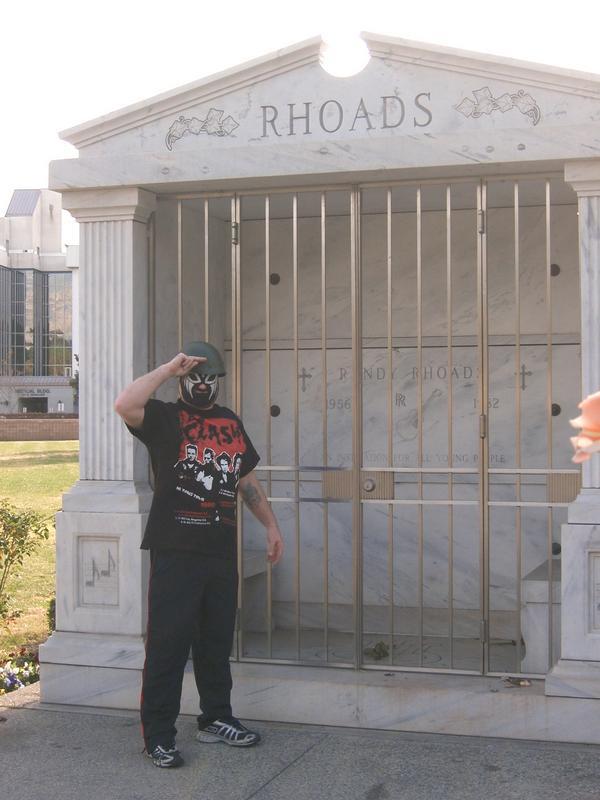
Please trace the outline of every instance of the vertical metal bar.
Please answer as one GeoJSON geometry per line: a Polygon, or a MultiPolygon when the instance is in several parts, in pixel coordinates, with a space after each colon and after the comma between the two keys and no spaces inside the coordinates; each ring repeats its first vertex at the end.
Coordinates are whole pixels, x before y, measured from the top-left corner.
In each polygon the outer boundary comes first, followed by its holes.
{"type": "MultiPolygon", "coordinates": [[[[453,305],[452,282],[452,206],[451,185],[446,185],[446,267],[447,305],[446,309],[447,321],[448,404],[447,410],[448,440],[448,468],[451,469],[453,465],[453,388],[452,381],[453,359],[453,305]]],[[[454,664],[454,645],[453,570],[453,554],[454,550],[453,531],[453,507],[450,503],[448,507],[448,598],[449,620],[449,665],[451,669],[454,664]]],[[[453,498],[453,473],[448,472],[448,498],[451,502],[453,498]]]]}
{"type": "MultiPolygon", "coordinates": [[[[264,246],[265,250],[265,363],[264,367],[265,381],[265,403],[266,417],[265,421],[266,439],[266,457],[268,466],[272,464],[272,431],[271,402],[271,320],[270,297],[270,198],[267,194],[265,198],[265,226],[264,230],[265,242],[264,246]]],[[[272,564],[267,561],[267,645],[268,657],[272,658],[272,564]]],[[[269,469],[267,473],[267,496],[271,498],[273,489],[272,484],[272,473],[269,469]]]]}
{"type": "Polygon", "coordinates": [[[552,544],[553,522],[553,510],[551,506],[547,507],[547,545],[548,579],[548,659],[547,672],[553,667],[553,619],[554,615],[553,604],[553,561],[552,544]]]}
{"type": "MultiPolygon", "coordinates": [[[[238,279],[239,273],[240,245],[241,237],[237,237],[237,242],[231,236],[231,337],[233,385],[231,395],[234,409],[238,415],[241,411],[241,396],[240,331],[240,321],[239,312],[240,300],[239,291],[240,287],[238,279]]],[[[237,657],[238,661],[244,653],[242,628],[243,610],[243,509],[240,497],[238,495],[237,512],[238,523],[237,527],[238,541],[237,553],[238,575],[237,657]]],[[[238,197],[233,196],[230,203],[231,231],[235,223],[239,225],[240,211],[240,201],[238,197]]]]}
{"type": "MultiPolygon", "coordinates": [[[[416,197],[416,208],[417,236],[416,249],[417,265],[417,352],[418,380],[417,387],[417,413],[418,467],[423,469],[423,353],[422,284],[422,205],[421,186],[418,186],[416,197]]],[[[423,602],[424,580],[424,565],[423,496],[423,473],[419,471],[418,478],[418,547],[418,625],[419,665],[423,667],[423,602]]]]}
{"type": "MultiPolygon", "coordinates": [[[[551,273],[551,189],[550,180],[548,178],[545,184],[545,250],[546,284],[546,346],[547,368],[546,401],[547,436],[547,469],[551,470],[553,465],[552,418],[553,374],[553,338],[552,333],[553,327],[551,273]]],[[[548,670],[553,666],[553,566],[552,543],[552,509],[550,505],[547,510],[548,611],[548,670]]],[[[545,481],[549,481],[548,474],[545,481]]]]}
{"type": "Polygon", "coordinates": [[[351,192],[351,229],[350,252],[351,286],[352,348],[353,361],[352,400],[353,418],[352,422],[353,486],[352,498],[353,520],[353,564],[354,598],[355,668],[360,667],[362,660],[362,598],[363,594],[362,577],[362,513],[361,490],[362,446],[362,320],[360,239],[360,211],[361,201],[360,190],[355,188],[351,192]]]}
{"type": "Polygon", "coordinates": [[[293,332],[294,372],[294,464],[296,469],[294,473],[295,515],[296,555],[296,645],[298,661],[301,655],[300,624],[301,560],[300,525],[300,506],[299,499],[300,491],[299,468],[299,385],[298,381],[299,369],[298,316],[298,195],[294,194],[292,200],[292,261],[293,283],[293,332]]]}
{"type": "Polygon", "coordinates": [[[236,385],[235,408],[236,413],[241,415],[242,411],[242,315],[241,288],[241,255],[243,243],[242,239],[241,220],[241,199],[236,196],[235,203],[235,220],[238,232],[237,243],[232,245],[235,256],[234,262],[235,276],[235,293],[236,301],[235,316],[236,338],[236,385]]]}
{"type": "Polygon", "coordinates": [[[522,466],[521,449],[521,391],[519,378],[521,366],[521,304],[520,281],[520,218],[519,195],[519,183],[515,180],[514,187],[514,269],[515,291],[515,460],[517,472],[516,477],[516,497],[517,505],[515,509],[516,544],[517,551],[516,557],[517,615],[516,660],[516,668],[520,669],[522,658],[522,641],[521,618],[522,596],[522,576],[523,572],[522,557],[522,510],[520,503],[522,496],[522,480],[520,470],[522,466]]]}
{"type": "MultiPolygon", "coordinates": [[[[387,432],[388,436],[387,445],[387,461],[390,468],[394,466],[393,428],[393,372],[392,327],[393,323],[392,264],[392,191],[388,188],[387,192],[386,215],[387,277],[387,367],[388,383],[387,432]]],[[[394,631],[394,545],[393,536],[394,528],[393,505],[389,504],[387,510],[388,562],[389,611],[390,615],[389,624],[389,647],[390,663],[393,663],[394,631]]]]}
{"type": "Polygon", "coordinates": [[[209,289],[210,285],[209,280],[209,200],[205,198],[204,203],[204,340],[209,341],[210,337],[209,314],[210,305],[209,300],[209,289]]]}
{"type": "MultiPolygon", "coordinates": [[[[230,299],[231,306],[230,311],[231,320],[230,318],[231,329],[230,333],[231,341],[231,374],[228,378],[229,394],[229,403],[233,406],[235,405],[236,387],[235,387],[237,368],[236,337],[236,269],[235,265],[237,256],[237,250],[232,236],[230,254],[230,290],[231,294],[230,299]]],[[[230,224],[232,231],[236,218],[236,199],[231,197],[230,204],[230,224]]]]}
{"type": "MultiPolygon", "coordinates": [[[[321,385],[322,407],[322,462],[324,467],[328,467],[328,395],[327,328],[326,267],[326,195],[323,191],[320,200],[320,231],[321,253],[321,372],[322,376],[321,385]]],[[[329,660],[329,550],[329,527],[328,523],[329,505],[326,499],[323,504],[323,587],[324,609],[324,638],[325,660],[329,660]]]]}
{"type": "Polygon", "coordinates": [[[177,206],[177,323],[178,349],[180,353],[183,348],[183,312],[182,308],[183,304],[183,252],[182,229],[182,201],[179,200],[177,206]]]}
{"type": "MultiPolygon", "coordinates": [[[[480,404],[480,414],[487,418],[488,410],[488,384],[489,380],[488,347],[487,286],[487,237],[485,223],[487,215],[487,185],[481,181],[478,190],[478,210],[484,222],[478,233],[478,278],[479,354],[480,380],[479,384],[480,404]]],[[[483,567],[483,579],[481,583],[481,606],[486,634],[484,638],[482,652],[482,672],[489,672],[489,643],[490,619],[489,596],[489,556],[488,461],[488,438],[487,434],[480,437],[479,459],[480,467],[479,481],[480,485],[480,563],[483,567]]]]}

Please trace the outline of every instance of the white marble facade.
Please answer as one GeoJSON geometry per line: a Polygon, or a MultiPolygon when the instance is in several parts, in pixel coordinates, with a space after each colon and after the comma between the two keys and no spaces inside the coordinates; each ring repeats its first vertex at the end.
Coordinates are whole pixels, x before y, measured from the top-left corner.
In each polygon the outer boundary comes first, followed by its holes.
{"type": "MultiPolygon", "coordinates": [[[[232,357],[232,264],[240,265],[242,417],[266,465],[294,465],[294,405],[298,397],[299,465],[352,468],[352,388],[351,223],[349,186],[361,186],[363,470],[381,483],[385,466],[410,468],[423,467],[464,469],[452,482],[452,518],[447,474],[431,473],[424,479],[421,529],[416,473],[397,473],[387,495],[403,502],[389,511],[385,499],[363,504],[364,650],[390,631],[390,619],[411,667],[420,616],[428,650],[424,666],[446,667],[451,604],[458,668],[479,670],[483,558],[489,558],[489,669],[545,672],[556,659],[562,614],[562,655],[551,682],[553,693],[597,697],[599,655],[595,613],[599,467],[584,468],[582,491],[569,511],[559,604],[557,559],[548,559],[577,485],[530,472],[517,483],[513,469],[571,471],[568,423],[582,392],[598,389],[599,361],[596,340],[599,169],[594,158],[600,122],[600,78],[366,34],[372,61],[359,75],[343,80],[327,75],[318,63],[320,41],[313,40],[68,130],[62,135],[79,149],[79,158],[52,163],[50,184],[85,227],[82,252],[82,469],[80,482],[66,495],[58,527],[58,630],[42,650],[42,690],[49,701],[135,706],[143,648],[147,562],[137,548],[150,496],[145,450],[128,438],[112,414],[111,401],[125,382],[172,356],[182,341],[207,336],[232,357]],[[485,298],[488,348],[489,540],[483,555],[479,535],[481,340],[479,299],[485,298]],[[298,187],[298,375],[293,359],[292,194],[286,187],[298,187]],[[387,189],[390,185],[392,357],[387,354],[387,189]],[[326,297],[321,290],[320,187],[326,186],[326,297]],[[266,288],[270,305],[271,387],[265,393],[266,288]],[[477,293],[483,267],[477,208],[485,209],[485,292],[477,293]],[[239,202],[240,245],[232,250],[233,199],[239,202]],[[268,284],[265,269],[265,200],[270,202],[268,284]],[[325,365],[321,348],[322,300],[327,320],[325,365]],[[446,201],[450,200],[451,242],[448,252],[446,201]],[[267,452],[267,412],[271,405],[271,449],[267,452]],[[421,262],[421,298],[417,296],[417,251],[421,262]],[[518,321],[514,258],[519,258],[518,321]],[[423,535],[422,583],[418,556],[420,529],[423,535]],[[76,690],[74,698],[62,686],[67,674],[76,690]],[[120,333],[120,351],[112,345],[114,330],[120,333]],[[517,178],[519,214],[513,214],[517,178]],[[548,629],[556,641],[549,657],[548,629]],[[549,516],[548,501],[562,502],[549,516]]],[[[351,499],[325,504],[327,477],[317,469],[300,475],[300,506],[295,505],[292,473],[274,472],[271,490],[288,549],[285,561],[273,572],[271,634],[302,628],[320,632],[327,600],[333,656],[352,661],[354,567],[351,499]],[[329,559],[324,571],[325,513],[329,559]]],[[[255,566],[263,535],[245,514],[242,642],[264,655],[266,572],[255,566]]],[[[233,382],[227,377],[222,396],[233,404],[233,382]]],[[[171,399],[176,387],[164,386],[158,396],[171,399]]],[[[295,658],[284,642],[278,655],[295,658]]]]}

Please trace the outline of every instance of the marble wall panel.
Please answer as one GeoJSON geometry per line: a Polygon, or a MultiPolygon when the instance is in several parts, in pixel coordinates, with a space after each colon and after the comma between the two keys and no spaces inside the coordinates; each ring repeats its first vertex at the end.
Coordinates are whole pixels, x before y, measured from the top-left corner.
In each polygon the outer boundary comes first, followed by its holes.
{"type": "MultiPolygon", "coordinates": [[[[546,207],[529,206],[519,209],[519,235],[521,335],[541,336],[547,329],[546,286],[546,207]]],[[[489,208],[488,217],[489,330],[492,336],[512,336],[515,332],[514,208],[489,208]]],[[[575,334],[579,329],[579,314],[576,206],[571,205],[551,206],[551,259],[561,270],[552,280],[552,328],[555,334],[575,334]]],[[[476,269],[477,218],[474,208],[453,210],[451,227],[452,283],[452,336],[474,336],[477,330],[476,269]]],[[[392,218],[392,332],[394,337],[415,337],[417,332],[417,232],[416,213],[393,213],[392,218]]],[[[446,218],[445,211],[424,211],[422,215],[422,335],[447,337],[446,218]]],[[[361,224],[363,263],[363,335],[367,338],[387,337],[387,256],[386,217],[382,214],[363,214],[361,224]]],[[[326,219],[327,335],[333,339],[350,337],[350,218],[342,215],[326,219]]],[[[321,338],[321,224],[318,216],[298,222],[299,306],[299,336],[305,340],[321,338]]],[[[242,235],[242,276],[244,288],[243,335],[247,341],[265,341],[265,310],[264,221],[243,222],[242,235]]],[[[293,333],[292,219],[270,220],[270,269],[281,277],[278,284],[270,287],[272,341],[289,340],[293,333]]]]}
{"type": "MultiPolygon", "coordinates": [[[[453,513],[454,555],[453,602],[468,609],[478,605],[479,549],[476,537],[463,531],[478,531],[476,475],[467,475],[453,488],[455,499],[473,500],[474,506],[456,506],[453,513]]],[[[490,467],[515,467],[514,347],[494,347],[492,385],[497,388],[490,401],[490,467]]],[[[443,468],[448,464],[447,412],[448,381],[442,348],[431,348],[423,365],[423,465],[443,468]]],[[[479,454],[479,414],[475,406],[477,369],[474,349],[460,348],[461,361],[455,360],[458,377],[453,377],[453,466],[477,469],[479,454]]],[[[547,468],[546,349],[532,346],[521,350],[528,368],[527,385],[520,393],[536,395],[530,403],[522,401],[521,464],[526,468],[547,468]]],[[[384,375],[385,351],[365,350],[364,411],[364,466],[371,468],[387,465],[386,384],[384,375]]],[[[403,394],[405,405],[394,406],[394,464],[405,467],[418,466],[417,388],[415,354],[413,349],[396,353],[400,376],[394,395],[403,394]]],[[[299,463],[314,466],[323,465],[321,395],[323,384],[318,351],[302,351],[301,364],[312,377],[305,380],[306,390],[303,394],[299,377],[299,463]]],[[[424,511],[424,593],[428,603],[437,608],[448,603],[448,510],[432,507],[424,511]]],[[[294,410],[290,352],[277,350],[272,355],[273,373],[279,391],[271,399],[281,407],[281,414],[271,420],[271,464],[294,465],[294,410]],[[279,382],[281,374],[288,377],[283,387],[279,382]]],[[[510,610],[516,603],[514,509],[493,515],[492,601],[501,609],[510,610]]],[[[371,507],[365,520],[365,593],[371,603],[387,598],[387,507],[371,507]]],[[[416,595],[417,522],[414,507],[398,506],[394,509],[394,525],[398,530],[396,592],[400,592],[399,603],[408,604],[416,595]]],[[[249,380],[244,397],[244,422],[259,451],[265,454],[264,354],[258,351],[244,353],[244,373],[258,377],[258,389],[249,380]]],[[[327,410],[328,464],[350,468],[352,461],[352,410],[343,406],[327,410]]],[[[322,520],[308,503],[302,510],[302,558],[308,558],[307,574],[320,577],[310,588],[303,582],[303,593],[317,599],[321,592],[319,558],[312,564],[314,554],[320,552],[322,520]]],[[[576,408],[577,397],[578,347],[565,345],[554,348],[554,368],[561,394],[558,399],[563,408],[576,408]]],[[[545,508],[536,514],[532,509],[523,512],[523,536],[526,550],[525,563],[529,571],[547,556],[547,518],[545,508]]],[[[328,352],[328,397],[335,402],[351,398],[348,350],[328,352]]],[[[552,420],[553,468],[571,468],[566,412],[552,420]]],[[[524,477],[521,498],[544,503],[548,494],[544,476],[524,477]]],[[[491,475],[492,500],[517,500],[514,478],[491,475]]],[[[424,497],[431,499],[448,499],[447,477],[427,476],[424,497]]],[[[339,535],[331,539],[331,560],[337,563],[351,558],[350,540],[341,548],[339,535]]],[[[395,493],[408,499],[417,497],[416,475],[407,476],[395,493]]],[[[294,486],[289,476],[273,483],[272,495],[293,496],[294,486]]],[[[340,506],[330,504],[329,523],[334,525],[340,506]]],[[[319,496],[319,487],[311,487],[313,496],[319,496]]]]}
{"type": "MultiPolygon", "coordinates": [[[[422,465],[430,468],[449,466],[448,409],[451,392],[452,445],[451,466],[477,468],[479,457],[478,351],[476,347],[454,347],[450,366],[446,347],[424,347],[420,364],[416,348],[394,348],[390,382],[386,350],[382,348],[363,349],[363,465],[368,468],[388,466],[388,404],[391,391],[393,414],[393,466],[418,467],[420,432],[422,437],[422,465]],[[420,387],[423,402],[419,416],[417,406],[420,387]]],[[[243,357],[243,417],[257,448],[268,458],[266,450],[267,422],[270,417],[272,465],[294,465],[294,427],[296,394],[299,413],[299,464],[314,466],[324,465],[323,437],[326,432],[327,466],[350,467],[352,463],[352,357],[349,349],[330,349],[327,353],[327,378],[323,376],[321,351],[310,349],[299,350],[299,375],[294,381],[294,354],[287,349],[271,351],[271,393],[267,399],[265,385],[265,356],[262,350],[246,351],[243,357]],[[324,417],[321,404],[326,386],[327,413],[324,417]],[[270,405],[278,405],[278,416],[269,416],[270,405]]],[[[554,345],[550,350],[542,344],[521,346],[521,371],[516,375],[515,348],[509,344],[489,347],[489,418],[490,468],[516,467],[519,457],[522,468],[571,468],[568,418],[575,412],[579,398],[579,344],[554,345]],[[548,416],[547,402],[549,353],[551,357],[554,416],[548,416]],[[517,453],[517,401],[520,405],[520,435],[517,453]],[[552,453],[548,453],[548,434],[552,442],[552,453]]]]}

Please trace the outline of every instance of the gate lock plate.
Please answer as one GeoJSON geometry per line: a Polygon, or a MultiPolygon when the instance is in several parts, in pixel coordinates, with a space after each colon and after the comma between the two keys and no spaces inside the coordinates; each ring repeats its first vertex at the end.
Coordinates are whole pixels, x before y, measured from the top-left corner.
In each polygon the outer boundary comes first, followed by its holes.
{"type": "MultiPolygon", "coordinates": [[[[385,471],[362,471],[361,499],[382,500],[389,500],[394,499],[394,473],[385,471]]],[[[326,471],[323,476],[323,499],[342,499],[351,500],[353,491],[353,470],[326,471]]]]}

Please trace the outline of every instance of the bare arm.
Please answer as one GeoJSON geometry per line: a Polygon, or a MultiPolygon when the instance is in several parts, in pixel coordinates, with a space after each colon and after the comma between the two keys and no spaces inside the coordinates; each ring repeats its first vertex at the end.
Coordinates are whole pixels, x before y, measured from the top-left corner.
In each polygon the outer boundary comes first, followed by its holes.
{"type": "Polygon", "coordinates": [[[283,542],[277,521],[260,483],[252,471],[239,480],[239,489],[246,504],[257,519],[265,526],[267,537],[267,559],[274,564],[278,563],[283,553],[283,542]]]}
{"type": "Polygon", "coordinates": [[[201,357],[190,357],[180,353],[169,362],[162,365],[156,369],[136,379],[119,394],[114,405],[115,410],[127,424],[136,429],[142,426],[144,418],[144,407],[154,392],[167,380],[171,377],[179,377],[185,375],[206,359],[201,357]]]}

